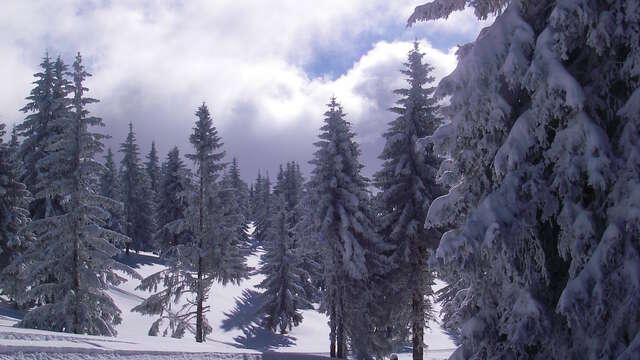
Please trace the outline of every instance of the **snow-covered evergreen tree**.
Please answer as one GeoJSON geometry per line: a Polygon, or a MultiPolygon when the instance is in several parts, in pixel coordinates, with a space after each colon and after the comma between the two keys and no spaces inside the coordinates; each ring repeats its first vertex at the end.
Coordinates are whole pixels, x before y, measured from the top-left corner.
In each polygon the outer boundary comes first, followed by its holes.
{"type": "Polygon", "coordinates": [[[197,342],[203,342],[211,329],[206,320],[205,314],[208,310],[206,303],[212,283],[218,281],[224,284],[231,282],[237,283],[248,274],[238,239],[238,226],[243,218],[237,214],[234,193],[222,189],[218,179],[225,165],[222,161],[225,152],[221,150],[222,144],[205,103],[196,112],[197,120],[190,138],[195,152],[186,156],[196,164],[196,178],[195,191],[190,194],[189,203],[184,219],[179,219],[164,226],[175,234],[187,230],[193,234],[192,242],[184,244],[178,244],[166,252],[164,256],[169,263],[168,267],[144,279],[138,289],[156,291],[161,282],[165,289],[152,295],[133,310],[146,314],[152,314],[160,316],[149,331],[150,335],[158,335],[161,327],[166,325],[165,334],[170,330],[172,336],[181,337],[187,329],[192,328],[191,321],[195,319],[195,337],[197,342]],[[174,304],[178,304],[178,310],[172,310],[174,304]],[[180,304],[182,297],[187,298],[180,304]]]}
{"type": "MultiPolygon", "coordinates": [[[[78,53],[73,66],[73,83],[56,91],[71,92],[73,97],[69,102],[70,108],[51,119],[51,125],[63,130],[62,136],[51,136],[44,147],[46,155],[39,160],[36,166],[39,172],[36,197],[48,199],[53,198],[64,199],[60,203],[60,213],[50,214],[43,218],[33,220],[30,225],[37,237],[37,241],[28,251],[26,258],[33,262],[27,269],[27,279],[31,285],[27,295],[37,306],[26,314],[18,326],[59,331],[114,336],[116,332],[114,326],[120,322],[120,311],[106,291],[109,285],[116,285],[125,280],[116,271],[124,271],[135,277],[136,273],[128,267],[112,259],[120,250],[112,244],[128,241],[126,237],[116,232],[105,229],[105,220],[109,217],[107,209],[117,207],[121,204],[93,192],[103,167],[94,160],[95,153],[101,152],[103,135],[91,132],[90,127],[103,125],[100,118],[90,116],[85,106],[98,101],[84,96],[87,90],[82,83],[88,75],[81,62],[81,57],[78,53]]],[[[66,66],[56,70],[66,70],[66,66]]]]}
{"type": "Polygon", "coordinates": [[[28,263],[22,256],[33,239],[27,226],[30,220],[30,214],[26,208],[30,199],[30,195],[25,185],[18,180],[18,160],[15,152],[16,148],[11,148],[11,143],[2,142],[5,134],[5,124],[0,123],[0,292],[18,305],[23,305],[26,286],[23,281],[25,268],[28,263]]]}
{"type": "Polygon", "coordinates": [[[245,255],[249,255],[252,246],[249,234],[249,222],[248,217],[249,213],[248,192],[248,188],[245,182],[240,177],[239,166],[235,157],[233,159],[222,180],[221,184],[223,189],[233,197],[233,202],[230,206],[229,211],[234,213],[237,218],[238,216],[237,231],[238,240],[245,255]]]}
{"type": "Polygon", "coordinates": [[[261,244],[264,242],[271,217],[272,209],[272,205],[271,182],[268,174],[263,178],[259,173],[255,186],[255,193],[254,214],[254,222],[255,228],[253,237],[257,244],[261,244]]]}
{"type": "Polygon", "coordinates": [[[298,238],[295,233],[299,209],[298,204],[301,177],[298,170],[293,163],[288,163],[286,172],[280,167],[272,198],[273,204],[271,218],[264,243],[265,253],[262,257],[260,271],[266,276],[259,286],[264,289],[263,298],[263,305],[259,312],[264,316],[263,321],[264,326],[272,331],[279,331],[285,334],[302,321],[300,310],[310,307],[305,286],[309,276],[302,266],[301,252],[297,245],[298,238]]]}
{"type": "Polygon", "coordinates": [[[394,251],[390,254],[393,266],[377,283],[383,292],[382,296],[377,297],[377,301],[387,303],[381,307],[380,325],[393,324],[381,332],[381,337],[387,341],[403,343],[407,336],[407,330],[411,329],[413,360],[423,359],[423,343],[425,321],[434,316],[429,312],[431,288],[433,277],[427,266],[428,250],[436,248],[440,237],[437,231],[424,229],[427,211],[433,199],[443,194],[441,186],[435,182],[440,162],[430,147],[427,151],[419,148],[419,139],[431,136],[440,123],[436,101],[433,97],[434,88],[429,86],[434,80],[430,74],[433,68],[423,61],[424,54],[419,51],[419,44],[415,42],[402,71],[406,78],[409,87],[395,90],[395,94],[400,95],[397,105],[391,109],[398,117],[390,123],[385,135],[386,143],[380,159],[384,160],[382,169],[375,174],[375,183],[380,191],[380,235],[389,243],[394,245],[394,251]]]}
{"type": "Polygon", "coordinates": [[[379,265],[378,252],[381,245],[372,223],[371,216],[365,206],[368,197],[367,188],[368,180],[361,175],[362,165],[358,162],[359,150],[352,131],[340,106],[333,97],[329,104],[319,138],[315,145],[318,149],[311,163],[314,167],[312,174],[311,187],[313,193],[315,224],[324,241],[326,288],[326,308],[330,318],[331,355],[343,359],[346,355],[347,336],[349,337],[351,348],[357,358],[371,358],[371,324],[368,310],[372,301],[370,296],[368,280],[371,275],[377,272],[379,265]]]}
{"type": "Polygon", "coordinates": [[[122,143],[119,151],[123,154],[120,171],[121,181],[122,200],[124,204],[124,233],[131,238],[131,243],[126,243],[126,253],[128,254],[131,247],[136,251],[147,250],[151,250],[154,231],[154,227],[152,194],[150,180],[145,171],[140,164],[139,157],[139,149],[133,129],[133,124],[129,122],[129,131],[126,140],[122,143]]]}
{"type": "Polygon", "coordinates": [[[152,141],[150,152],[146,155],[147,161],[145,164],[145,169],[149,178],[151,191],[156,194],[158,193],[161,180],[161,174],[159,160],[156,148],[155,141],[152,141]]]}
{"type": "MultiPolygon", "coordinates": [[[[100,178],[99,185],[99,194],[110,199],[117,200],[119,201],[121,197],[121,192],[119,181],[119,175],[113,157],[113,153],[110,148],[109,148],[105,157],[104,170],[100,178]]],[[[110,210],[110,216],[107,222],[107,228],[114,231],[122,232],[122,211],[117,211],[111,212],[110,210]]]]}
{"type": "MultiPolygon", "coordinates": [[[[68,90],[69,82],[65,77],[66,67],[59,57],[54,63],[47,53],[40,65],[42,70],[34,75],[36,79],[34,87],[27,98],[29,102],[20,110],[29,114],[22,123],[18,124],[16,128],[19,134],[23,139],[20,149],[20,157],[23,161],[23,170],[21,180],[32,194],[37,194],[42,190],[36,187],[46,169],[40,169],[38,164],[40,160],[48,154],[46,147],[53,137],[60,136],[64,130],[54,125],[54,119],[66,116],[69,108],[68,90]]],[[[36,196],[28,207],[33,218],[41,218],[60,212],[59,199],[49,198],[41,198],[36,196]]]]}
{"type": "Polygon", "coordinates": [[[228,181],[230,186],[235,189],[238,205],[246,219],[250,219],[249,198],[249,189],[247,184],[242,179],[240,175],[240,171],[238,162],[236,158],[234,157],[229,165],[227,173],[228,181]]]}
{"type": "Polygon", "coordinates": [[[156,248],[162,253],[179,244],[192,242],[192,234],[187,230],[176,234],[171,231],[165,225],[184,218],[188,207],[187,198],[191,188],[191,174],[184,164],[180,156],[178,148],[174,147],[168,154],[166,160],[163,164],[163,174],[159,189],[158,198],[157,225],[159,230],[156,234],[156,248]]]}
{"type": "Polygon", "coordinates": [[[638,87],[640,72],[640,5],[637,0],[627,1],[468,1],[435,1],[418,7],[409,22],[441,18],[468,5],[474,7],[478,17],[499,13],[492,25],[484,29],[476,41],[459,48],[457,70],[440,82],[436,96],[450,96],[450,105],[445,109],[452,122],[438,129],[432,139],[437,149],[450,155],[451,160],[443,162],[440,173],[441,181],[452,186],[448,194],[432,202],[427,218],[427,226],[453,227],[443,235],[436,256],[438,271],[450,285],[441,295],[444,301],[444,324],[461,344],[455,355],[459,358],[513,358],[558,359],[635,358],[640,350],[640,294],[639,272],[640,204],[639,161],[640,91],[638,87]]]}

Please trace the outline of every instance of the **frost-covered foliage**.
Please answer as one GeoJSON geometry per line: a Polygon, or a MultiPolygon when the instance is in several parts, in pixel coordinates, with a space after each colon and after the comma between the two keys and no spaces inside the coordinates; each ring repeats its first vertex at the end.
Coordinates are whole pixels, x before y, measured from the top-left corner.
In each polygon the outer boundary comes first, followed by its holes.
{"type": "MultiPolygon", "coordinates": [[[[452,186],[448,194],[434,201],[429,211],[426,226],[452,227],[443,236],[437,252],[437,267],[449,285],[442,293],[445,325],[461,345],[455,355],[464,358],[635,358],[640,350],[640,191],[640,46],[640,1],[616,1],[559,0],[555,1],[513,1],[488,2],[458,1],[460,7],[469,2],[480,15],[501,10],[493,25],[483,30],[476,41],[458,49],[459,64],[454,72],[440,82],[436,95],[451,98],[446,111],[452,122],[437,131],[432,140],[439,151],[450,154],[451,160],[443,163],[440,180],[452,186]]],[[[423,5],[409,21],[447,16],[451,10],[436,10],[444,1],[423,5]]]]}
{"type": "Polygon", "coordinates": [[[237,218],[236,227],[237,225],[237,234],[239,243],[245,255],[249,255],[252,247],[251,240],[249,234],[249,191],[247,184],[241,179],[239,166],[236,158],[233,158],[228,169],[223,178],[221,184],[226,194],[232,197],[233,205],[229,210],[234,213],[237,218]]]}
{"type": "Polygon", "coordinates": [[[402,71],[406,78],[409,87],[393,91],[400,96],[396,107],[390,108],[398,117],[390,123],[385,135],[386,143],[380,158],[384,161],[382,169],[375,174],[375,184],[381,191],[378,195],[380,215],[380,233],[387,243],[394,245],[394,251],[389,254],[393,266],[378,282],[383,294],[377,298],[377,303],[382,304],[380,312],[380,341],[404,343],[411,330],[414,360],[423,358],[423,341],[425,320],[432,317],[428,295],[432,295],[431,286],[433,276],[427,267],[428,249],[435,249],[439,240],[439,232],[424,229],[427,211],[433,199],[443,194],[442,187],[435,182],[440,161],[433,152],[432,146],[422,150],[419,140],[431,136],[441,122],[436,101],[433,97],[434,87],[428,87],[435,80],[430,74],[433,69],[429,64],[423,63],[424,54],[419,51],[419,44],[415,42],[402,71]]]}
{"type": "Polygon", "coordinates": [[[133,125],[130,121],[129,126],[129,131],[126,140],[122,143],[119,151],[123,154],[120,171],[122,194],[122,200],[124,204],[124,233],[131,238],[131,242],[126,244],[126,251],[128,255],[130,247],[137,251],[150,250],[153,248],[153,237],[155,225],[153,215],[153,203],[151,185],[149,178],[144,168],[141,166],[139,158],[139,149],[133,129],[133,125]]]}
{"type": "Polygon", "coordinates": [[[25,285],[23,281],[25,267],[29,263],[21,257],[32,241],[32,236],[27,226],[30,220],[30,215],[27,208],[30,198],[30,194],[23,183],[18,180],[18,167],[20,163],[16,155],[16,147],[2,141],[5,134],[5,124],[0,123],[0,293],[7,296],[21,306],[24,301],[25,285]]]}
{"type": "MultiPolygon", "coordinates": [[[[86,106],[98,101],[84,96],[87,89],[83,84],[88,75],[78,54],[73,65],[73,82],[56,91],[67,92],[74,96],[59,105],[65,107],[64,112],[60,109],[49,125],[64,130],[60,135],[49,137],[43,147],[45,155],[37,161],[38,176],[36,197],[42,199],[60,199],[58,213],[45,212],[45,218],[36,218],[29,225],[38,239],[26,252],[25,257],[30,263],[26,270],[26,279],[29,285],[27,295],[35,307],[25,315],[18,326],[58,331],[112,336],[116,334],[115,325],[120,322],[120,311],[106,291],[110,285],[116,285],[125,280],[115,270],[123,271],[136,278],[136,272],[112,259],[119,251],[115,244],[128,241],[127,237],[104,228],[109,215],[106,209],[117,208],[122,204],[94,193],[103,167],[93,159],[96,153],[101,151],[103,135],[91,132],[90,127],[103,125],[101,118],[90,116],[86,106]]],[[[66,72],[66,66],[61,65],[61,71],[66,72]]]]}
{"type": "Polygon", "coordinates": [[[166,160],[163,164],[163,175],[160,183],[158,197],[158,206],[156,222],[159,230],[155,235],[156,248],[161,254],[165,252],[176,245],[192,241],[192,233],[186,230],[176,234],[164,226],[185,217],[189,205],[187,201],[189,193],[193,191],[191,181],[192,175],[185,165],[180,157],[178,148],[174,147],[168,154],[166,160]]]}
{"type": "Polygon", "coordinates": [[[481,19],[485,19],[490,15],[494,15],[500,13],[511,0],[435,0],[416,7],[413,13],[408,20],[409,25],[419,21],[426,21],[447,18],[453,12],[462,10],[466,7],[471,6],[475,11],[475,15],[481,19]]]}
{"type": "MultiPolygon", "coordinates": [[[[110,148],[109,148],[105,157],[104,169],[99,180],[99,194],[110,199],[117,200],[121,199],[121,190],[119,180],[119,176],[113,157],[113,153],[110,148]]],[[[122,217],[123,213],[122,209],[109,210],[110,215],[107,221],[107,228],[114,231],[123,232],[122,225],[122,217]]]]}
{"type": "Polygon", "coordinates": [[[258,286],[266,290],[261,295],[264,299],[260,313],[264,316],[263,321],[264,326],[272,331],[289,332],[293,326],[297,326],[302,320],[300,309],[310,308],[306,286],[308,282],[309,276],[303,265],[302,253],[296,232],[296,226],[301,218],[300,209],[298,205],[302,192],[303,179],[296,163],[290,162],[284,171],[281,165],[272,197],[273,204],[270,225],[266,232],[266,238],[263,245],[265,253],[262,257],[261,271],[265,276],[265,280],[258,286]]]}
{"type": "Polygon", "coordinates": [[[227,181],[234,190],[236,194],[238,205],[246,219],[249,220],[251,216],[249,201],[249,188],[246,182],[241,178],[239,165],[237,159],[234,157],[229,165],[229,167],[226,175],[228,179],[227,181]]]}
{"type": "MultiPolygon", "coordinates": [[[[29,102],[20,110],[28,114],[23,122],[17,125],[16,129],[23,140],[20,149],[20,157],[23,164],[23,169],[20,180],[24,183],[32,194],[37,195],[42,189],[38,187],[46,173],[52,174],[57,169],[47,169],[39,161],[51,151],[47,147],[53,138],[61,136],[64,130],[61,126],[61,121],[55,121],[68,115],[70,99],[68,97],[70,84],[66,76],[67,67],[59,56],[56,61],[52,62],[47,53],[41,64],[42,71],[35,74],[34,87],[27,98],[29,102]]],[[[61,199],[53,197],[42,197],[36,196],[29,205],[29,209],[33,218],[43,218],[50,215],[58,214],[62,212],[60,204],[61,199]]]]}
{"type": "Polygon", "coordinates": [[[160,169],[159,160],[156,148],[155,141],[152,141],[151,148],[149,152],[146,156],[145,169],[149,178],[150,186],[151,190],[154,194],[158,194],[161,178],[161,173],[160,169]]]}
{"type": "Polygon", "coordinates": [[[313,195],[313,211],[316,228],[323,241],[325,266],[325,308],[330,318],[331,354],[344,359],[348,337],[349,343],[357,358],[369,358],[371,349],[371,322],[369,310],[372,301],[368,283],[369,277],[377,272],[380,242],[371,220],[371,215],[366,207],[368,197],[367,180],[361,174],[362,166],[358,159],[360,151],[340,105],[332,98],[329,104],[318,141],[314,144],[317,150],[311,163],[314,167],[310,184],[313,195]]]}
{"type": "Polygon", "coordinates": [[[270,215],[272,211],[272,204],[271,183],[268,173],[264,178],[259,172],[258,174],[254,189],[254,200],[252,203],[252,207],[253,219],[255,227],[254,236],[253,234],[254,240],[258,245],[264,242],[266,235],[267,228],[269,227],[270,215]]]}
{"type": "Polygon", "coordinates": [[[225,166],[222,160],[225,153],[221,150],[222,144],[207,107],[204,103],[196,113],[197,119],[190,140],[195,152],[186,156],[196,164],[196,182],[194,191],[189,192],[187,200],[188,206],[182,219],[165,224],[164,228],[176,234],[187,231],[194,235],[189,242],[177,244],[166,251],[163,256],[168,261],[168,267],[144,279],[138,289],[156,292],[132,310],[146,314],[160,315],[149,331],[149,335],[158,335],[163,327],[162,336],[171,332],[171,336],[182,337],[187,329],[192,329],[197,342],[203,342],[211,329],[206,320],[205,313],[209,310],[205,303],[214,280],[223,283],[237,283],[247,275],[248,270],[241,252],[238,228],[243,224],[233,194],[222,187],[218,179],[225,166]],[[195,318],[195,330],[192,323],[195,318]]]}

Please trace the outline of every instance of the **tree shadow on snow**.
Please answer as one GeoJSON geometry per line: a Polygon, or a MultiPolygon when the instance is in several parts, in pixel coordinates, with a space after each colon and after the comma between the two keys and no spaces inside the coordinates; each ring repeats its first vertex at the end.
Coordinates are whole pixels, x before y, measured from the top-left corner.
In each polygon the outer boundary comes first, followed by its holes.
{"type": "Polygon", "coordinates": [[[164,260],[158,257],[153,255],[143,254],[137,254],[134,252],[132,252],[128,255],[122,254],[115,257],[115,260],[132,268],[138,269],[142,266],[155,265],[159,264],[164,266],[165,264],[164,260]]]}
{"type": "Polygon", "coordinates": [[[233,339],[243,347],[260,351],[267,351],[275,348],[291,346],[295,344],[295,338],[287,335],[277,334],[256,325],[260,320],[258,315],[258,311],[263,304],[263,300],[259,292],[245,288],[241,297],[236,299],[236,303],[234,309],[229,313],[224,314],[227,318],[223,320],[221,328],[226,331],[237,328],[243,331],[243,334],[233,339]]]}
{"type": "Polygon", "coordinates": [[[3,299],[0,299],[0,317],[13,319],[18,320],[22,320],[24,317],[25,311],[16,308],[15,303],[9,302],[3,299]]]}

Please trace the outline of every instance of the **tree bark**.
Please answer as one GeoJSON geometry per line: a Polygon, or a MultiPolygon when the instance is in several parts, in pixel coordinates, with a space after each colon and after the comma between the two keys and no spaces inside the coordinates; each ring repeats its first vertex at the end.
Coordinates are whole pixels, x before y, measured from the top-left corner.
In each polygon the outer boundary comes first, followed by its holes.
{"type": "MultiPolygon", "coordinates": [[[[200,254],[198,257],[197,283],[196,316],[196,342],[200,343],[204,341],[203,301],[204,296],[202,283],[203,279],[202,258],[200,254]]],[[[199,239],[198,243],[200,252],[203,244],[202,238],[204,231],[204,201],[205,197],[204,188],[205,179],[203,174],[204,168],[201,161],[200,166],[200,173],[199,204],[199,239]]]]}
{"type": "Polygon", "coordinates": [[[203,307],[203,299],[202,272],[202,259],[200,256],[198,259],[197,289],[196,300],[197,304],[196,313],[196,342],[200,343],[204,342],[204,330],[203,307]]]}
{"type": "MultiPolygon", "coordinates": [[[[335,359],[336,355],[336,315],[335,304],[331,304],[330,323],[330,357],[335,359]]],[[[335,294],[334,297],[335,299],[335,294]]]]}
{"type": "MultiPolygon", "coordinates": [[[[414,269],[414,273],[416,277],[412,296],[412,331],[413,337],[412,341],[413,353],[413,360],[423,360],[424,322],[424,270],[423,257],[419,255],[416,260],[416,266],[414,269]]],[[[416,253],[422,255],[423,251],[419,251],[416,253]]]]}
{"type": "Polygon", "coordinates": [[[344,299],[343,301],[344,295],[344,288],[340,287],[340,293],[338,297],[338,302],[339,312],[340,316],[338,317],[337,330],[337,358],[341,359],[345,359],[346,342],[344,324],[344,299]]]}

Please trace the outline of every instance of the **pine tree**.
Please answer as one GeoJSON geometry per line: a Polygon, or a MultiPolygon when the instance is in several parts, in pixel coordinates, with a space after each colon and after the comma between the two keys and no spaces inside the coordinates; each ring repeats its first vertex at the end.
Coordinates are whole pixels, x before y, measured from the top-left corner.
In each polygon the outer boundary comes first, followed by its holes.
{"type": "Polygon", "coordinates": [[[193,232],[193,240],[187,244],[179,244],[166,252],[165,257],[169,262],[168,268],[152,275],[143,280],[138,288],[143,290],[152,291],[162,282],[166,289],[152,295],[133,310],[146,314],[161,315],[149,331],[150,335],[158,335],[161,326],[167,321],[170,329],[165,329],[164,334],[171,330],[172,336],[181,337],[194,318],[196,323],[195,336],[197,342],[203,342],[211,329],[206,320],[205,314],[208,310],[206,303],[213,281],[237,283],[247,275],[247,270],[238,241],[238,227],[242,219],[238,214],[233,193],[222,188],[218,180],[225,165],[222,161],[225,152],[221,150],[222,144],[205,103],[196,112],[197,120],[190,139],[195,152],[186,156],[196,164],[196,184],[194,193],[190,196],[188,208],[184,218],[165,225],[167,229],[176,233],[186,230],[193,232]],[[181,298],[187,294],[191,296],[176,312],[172,310],[172,305],[178,303],[181,298]]]}
{"type": "Polygon", "coordinates": [[[302,266],[301,252],[298,247],[295,229],[300,217],[298,205],[301,176],[294,163],[288,163],[286,172],[280,167],[273,196],[274,205],[266,235],[264,246],[265,252],[261,259],[261,272],[266,276],[259,286],[266,291],[262,294],[264,306],[258,311],[264,316],[263,323],[266,328],[272,331],[278,330],[283,334],[291,330],[292,326],[296,326],[303,320],[299,309],[305,309],[310,307],[305,286],[309,276],[302,266]]]}
{"type": "Polygon", "coordinates": [[[139,158],[139,150],[133,130],[133,124],[129,122],[129,132],[125,141],[121,145],[120,151],[123,155],[120,172],[122,192],[122,199],[124,203],[124,233],[131,238],[131,243],[126,243],[126,253],[128,254],[131,246],[137,251],[152,249],[153,231],[154,227],[152,210],[151,187],[149,179],[145,172],[140,165],[139,158]]]}
{"type": "Polygon", "coordinates": [[[24,302],[25,285],[23,279],[25,268],[29,261],[21,256],[32,241],[32,235],[27,226],[30,220],[30,215],[26,208],[29,201],[30,195],[25,185],[18,181],[18,161],[15,155],[15,143],[12,150],[12,143],[17,140],[14,136],[9,144],[2,142],[5,134],[5,124],[0,123],[0,290],[0,294],[5,295],[19,306],[24,302]]]}
{"type": "Polygon", "coordinates": [[[156,247],[161,254],[178,245],[188,243],[192,241],[192,235],[188,230],[175,234],[164,226],[178,220],[185,218],[188,206],[187,199],[189,193],[192,189],[190,176],[191,175],[180,157],[178,148],[174,147],[168,154],[165,162],[163,165],[163,174],[159,189],[158,198],[158,209],[156,222],[159,230],[156,235],[156,247]]]}
{"type": "Polygon", "coordinates": [[[452,227],[442,236],[435,260],[439,274],[450,284],[442,293],[445,326],[461,345],[454,355],[461,358],[586,359],[606,358],[633,359],[640,349],[640,287],[638,283],[640,223],[640,158],[638,154],[640,119],[640,93],[638,86],[640,51],[637,45],[640,38],[638,1],[460,1],[447,7],[442,0],[419,6],[409,22],[445,17],[466,5],[474,7],[479,18],[495,12],[499,16],[474,42],[458,49],[458,67],[438,85],[435,95],[451,99],[445,110],[452,122],[439,128],[431,139],[439,152],[447,152],[451,160],[442,163],[440,175],[443,183],[453,185],[448,194],[435,200],[429,209],[426,226],[452,227]]]}
{"type": "MultiPolygon", "coordinates": [[[[109,148],[105,157],[104,170],[100,178],[99,185],[99,194],[110,199],[119,200],[121,196],[118,172],[113,158],[113,153],[110,148],[109,148]]],[[[110,216],[106,227],[111,230],[119,232],[122,232],[122,213],[120,210],[115,212],[110,212],[110,216]]]]}
{"type": "Polygon", "coordinates": [[[391,329],[397,339],[390,338],[388,330],[380,334],[388,341],[403,343],[408,335],[406,330],[411,329],[414,360],[423,359],[423,341],[425,321],[434,317],[430,312],[430,299],[424,297],[432,293],[430,286],[434,278],[427,266],[428,249],[435,249],[439,240],[439,233],[433,230],[425,232],[424,225],[428,208],[433,199],[442,195],[444,190],[435,181],[440,162],[430,147],[426,152],[419,148],[419,139],[431,136],[440,123],[437,103],[433,97],[434,87],[426,87],[435,80],[430,74],[433,69],[429,64],[423,63],[424,54],[419,51],[419,46],[416,41],[401,72],[407,77],[408,87],[393,92],[401,97],[397,102],[398,106],[390,109],[399,116],[389,124],[389,128],[385,134],[386,144],[380,158],[385,161],[381,170],[375,174],[375,184],[381,192],[379,196],[381,217],[380,235],[395,247],[391,257],[393,267],[377,283],[385,295],[377,297],[379,302],[383,302],[380,325],[393,324],[391,329]]]}
{"type": "MultiPolygon", "coordinates": [[[[115,271],[123,271],[135,277],[136,273],[128,267],[115,261],[113,257],[119,250],[112,244],[129,240],[124,235],[103,228],[108,217],[107,209],[122,206],[117,202],[94,193],[93,189],[103,168],[94,158],[95,154],[101,151],[103,135],[90,132],[89,127],[103,125],[101,118],[90,116],[85,106],[98,101],[84,96],[88,89],[82,84],[89,74],[84,70],[79,53],[73,65],[73,82],[68,89],[56,89],[62,92],[70,91],[73,95],[68,111],[53,117],[51,125],[64,130],[61,136],[51,137],[44,148],[46,155],[38,161],[37,168],[41,171],[36,186],[40,191],[36,196],[43,198],[55,198],[66,199],[61,204],[60,213],[33,220],[30,225],[37,236],[37,243],[28,250],[27,258],[34,262],[28,269],[27,279],[31,285],[27,295],[38,306],[26,314],[18,326],[58,331],[112,336],[116,334],[114,326],[121,321],[119,309],[106,292],[109,285],[117,285],[125,280],[115,271]],[[46,280],[53,278],[53,283],[46,280]]],[[[66,70],[63,66],[55,71],[66,70]]]]}
{"type": "Polygon", "coordinates": [[[369,277],[377,272],[380,265],[377,255],[382,245],[373,227],[370,215],[365,207],[367,200],[367,180],[360,173],[363,166],[358,162],[359,151],[352,132],[340,105],[332,98],[329,104],[319,138],[315,145],[318,149],[314,155],[311,185],[313,193],[315,224],[324,241],[325,277],[325,305],[330,318],[331,339],[330,355],[345,359],[346,353],[347,336],[355,356],[360,359],[370,358],[371,344],[369,309],[371,301],[368,282],[369,277]]]}

